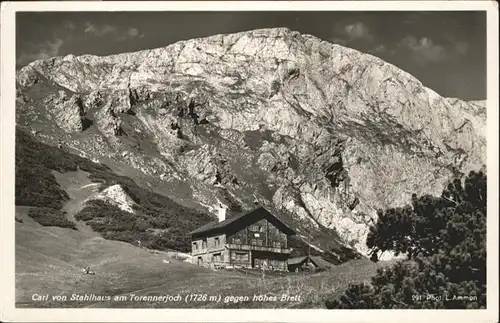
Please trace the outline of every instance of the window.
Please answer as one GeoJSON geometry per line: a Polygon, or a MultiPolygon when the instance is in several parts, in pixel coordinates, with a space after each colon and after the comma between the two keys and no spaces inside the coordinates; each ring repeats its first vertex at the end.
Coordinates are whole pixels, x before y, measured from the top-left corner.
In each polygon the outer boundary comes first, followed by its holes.
{"type": "Polygon", "coordinates": [[[202,249],[205,249],[207,247],[207,243],[206,239],[202,241],[202,249]]]}
{"type": "Polygon", "coordinates": [[[233,251],[231,254],[231,259],[237,261],[248,261],[249,257],[249,254],[244,252],[237,252],[233,251]]]}
{"type": "Polygon", "coordinates": [[[197,244],[195,241],[193,244],[193,250],[197,250],[197,244]]]}
{"type": "Polygon", "coordinates": [[[257,232],[263,232],[263,227],[261,225],[255,224],[256,225],[252,225],[250,228],[250,231],[257,232]]]}
{"type": "Polygon", "coordinates": [[[281,248],[281,243],[279,242],[273,242],[273,246],[276,248],[281,248]]]}
{"type": "Polygon", "coordinates": [[[254,237],[259,238],[260,236],[260,234],[258,233],[254,233],[254,237]]]}
{"type": "Polygon", "coordinates": [[[215,262],[219,262],[223,261],[223,254],[221,253],[216,253],[212,255],[212,261],[215,262]]]}
{"type": "Polygon", "coordinates": [[[233,238],[232,241],[234,244],[241,244],[242,243],[240,238],[233,238]]]}
{"type": "Polygon", "coordinates": [[[252,239],[251,242],[252,245],[262,246],[263,243],[262,240],[258,239],[252,239]]]}
{"type": "Polygon", "coordinates": [[[219,237],[215,237],[217,238],[214,238],[214,244],[215,246],[219,246],[220,245],[220,241],[219,237]]]}
{"type": "Polygon", "coordinates": [[[251,225],[248,229],[253,232],[260,232],[261,226],[257,224],[252,224],[254,225],[251,225]]]}

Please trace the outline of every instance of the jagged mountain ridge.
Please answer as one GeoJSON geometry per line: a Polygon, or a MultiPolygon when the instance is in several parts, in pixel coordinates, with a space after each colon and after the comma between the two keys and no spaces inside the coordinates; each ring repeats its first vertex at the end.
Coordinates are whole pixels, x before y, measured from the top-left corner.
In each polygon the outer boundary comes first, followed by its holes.
{"type": "Polygon", "coordinates": [[[87,55],[76,57],[71,55],[34,62],[18,71],[17,124],[32,129],[37,136],[50,143],[64,142],[68,149],[76,149],[89,158],[108,157],[129,164],[145,173],[189,190],[194,201],[212,211],[221,203],[249,208],[256,197],[263,203],[288,212],[313,232],[322,227],[335,229],[344,241],[366,254],[365,242],[368,225],[376,219],[375,209],[402,205],[408,202],[412,194],[439,194],[446,182],[454,175],[483,167],[486,158],[485,119],[485,103],[443,98],[407,73],[373,56],[283,28],[258,30],[183,41],[162,48],[102,57],[87,55]]]}

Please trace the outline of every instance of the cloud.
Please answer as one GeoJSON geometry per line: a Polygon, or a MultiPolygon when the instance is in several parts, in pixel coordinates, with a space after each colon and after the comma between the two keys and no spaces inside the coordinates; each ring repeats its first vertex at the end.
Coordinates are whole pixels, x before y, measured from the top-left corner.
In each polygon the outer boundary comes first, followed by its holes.
{"type": "Polygon", "coordinates": [[[61,47],[71,41],[74,37],[74,33],[77,27],[73,22],[65,20],[61,23],[58,28],[47,34],[45,39],[33,42],[28,42],[24,41],[18,53],[16,53],[16,65],[24,66],[34,61],[46,59],[57,56],[61,56],[61,47]]]}
{"type": "Polygon", "coordinates": [[[444,46],[439,44],[435,44],[433,40],[427,37],[423,37],[419,39],[415,37],[410,35],[403,38],[400,43],[401,47],[409,51],[417,61],[420,61],[421,63],[430,62],[438,62],[447,59],[447,52],[444,46]]]}
{"type": "Polygon", "coordinates": [[[83,26],[84,28],[84,33],[94,36],[99,37],[106,37],[104,36],[114,37],[116,41],[120,41],[119,42],[138,37],[141,38],[145,36],[139,32],[139,28],[131,27],[125,30],[116,26],[105,24],[99,25],[93,24],[89,22],[85,22],[83,26]]]}
{"type": "Polygon", "coordinates": [[[456,42],[450,42],[447,44],[440,44],[428,37],[422,37],[418,38],[411,35],[407,35],[400,41],[399,46],[402,49],[409,52],[411,56],[416,62],[422,64],[429,63],[437,63],[445,60],[467,55],[469,48],[469,43],[460,41],[456,42]]]}
{"type": "Polygon", "coordinates": [[[132,27],[130,28],[129,28],[117,38],[117,41],[124,41],[129,39],[138,38],[143,38],[145,34],[141,34],[139,30],[136,28],[132,27]]]}
{"type": "Polygon", "coordinates": [[[51,57],[58,56],[61,48],[64,44],[63,40],[59,38],[57,38],[48,41],[35,46],[39,49],[35,52],[21,52],[17,59],[17,64],[24,65],[36,60],[47,59],[51,57]]]}
{"type": "Polygon", "coordinates": [[[374,38],[369,29],[364,23],[360,22],[357,22],[343,26],[343,32],[348,38],[348,40],[354,41],[359,40],[368,41],[372,41],[374,38]]]}
{"type": "Polygon", "coordinates": [[[144,36],[139,29],[134,27],[122,28],[107,24],[96,24],[88,22],[76,24],[70,21],[63,21],[60,27],[47,36],[47,40],[36,42],[23,44],[23,48],[17,53],[16,65],[25,65],[34,61],[62,55],[61,48],[65,43],[69,44],[76,41],[81,41],[81,36],[86,35],[92,37],[104,38],[106,40],[120,42],[136,38],[143,38],[144,36]]]}
{"type": "Polygon", "coordinates": [[[357,21],[358,22],[344,23],[339,23],[335,25],[332,37],[330,39],[331,42],[343,46],[358,48],[358,50],[360,45],[363,49],[363,50],[367,50],[367,47],[373,47],[373,49],[378,46],[375,43],[376,38],[368,26],[361,22],[357,21]]]}
{"type": "Polygon", "coordinates": [[[136,28],[129,28],[127,32],[128,35],[133,38],[134,37],[138,36],[139,34],[139,30],[136,28]]]}
{"type": "Polygon", "coordinates": [[[368,52],[373,53],[384,53],[389,51],[388,47],[386,45],[382,44],[381,44],[374,47],[369,50],[368,51],[368,52]]]}
{"type": "Polygon", "coordinates": [[[96,25],[89,22],[85,22],[84,25],[84,32],[90,34],[94,35],[98,37],[102,37],[111,34],[117,33],[118,29],[114,26],[109,25],[105,24],[103,25],[96,25]]]}

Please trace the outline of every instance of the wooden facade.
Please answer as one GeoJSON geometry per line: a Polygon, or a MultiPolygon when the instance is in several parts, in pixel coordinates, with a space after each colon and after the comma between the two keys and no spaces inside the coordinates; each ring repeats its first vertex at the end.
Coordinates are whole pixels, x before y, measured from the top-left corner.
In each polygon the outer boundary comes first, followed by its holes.
{"type": "Polygon", "coordinates": [[[265,268],[271,270],[288,270],[287,261],[291,250],[287,245],[288,236],[295,234],[292,229],[264,208],[260,207],[249,212],[229,218],[221,222],[211,223],[192,232],[192,256],[195,263],[201,265],[209,265],[218,267],[265,268]]]}

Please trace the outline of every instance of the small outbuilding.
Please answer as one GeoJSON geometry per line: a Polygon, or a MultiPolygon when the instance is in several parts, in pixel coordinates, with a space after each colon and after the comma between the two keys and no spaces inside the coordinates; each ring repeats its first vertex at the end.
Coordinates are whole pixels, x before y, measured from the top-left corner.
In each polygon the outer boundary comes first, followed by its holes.
{"type": "Polygon", "coordinates": [[[334,267],[335,265],[325,260],[319,256],[302,256],[288,259],[288,271],[293,272],[305,271],[314,272],[321,270],[327,270],[334,267]]]}
{"type": "Polygon", "coordinates": [[[303,256],[301,257],[297,257],[289,259],[288,260],[288,271],[292,272],[307,271],[317,271],[320,267],[318,263],[309,256],[303,256]]]}

